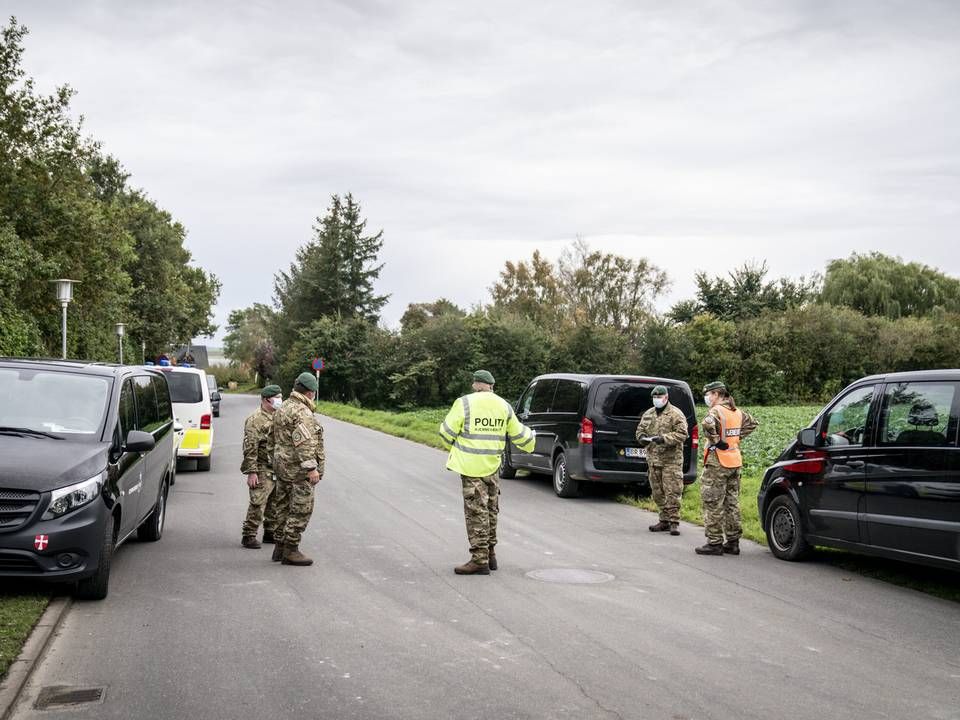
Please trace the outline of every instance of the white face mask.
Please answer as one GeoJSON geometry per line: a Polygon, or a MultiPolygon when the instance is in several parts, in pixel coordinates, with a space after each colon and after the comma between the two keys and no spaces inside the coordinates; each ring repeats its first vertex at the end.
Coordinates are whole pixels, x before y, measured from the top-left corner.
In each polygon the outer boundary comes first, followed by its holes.
{"type": "Polygon", "coordinates": [[[709,396],[708,394],[703,396],[704,403],[707,407],[711,407],[710,394],[709,396]]]}
{"type": "Polygon", "coordinates": [[[279,409],[282,404],[282,398],[278,396],[275,396],[269,400],[274,409],[279,409]]]}
{"type": "Polygon", "coordinates": [[[667,397],[654,397],[653,400],[654,407],[657,409],[662,409],[667,403],[667,397]]]}

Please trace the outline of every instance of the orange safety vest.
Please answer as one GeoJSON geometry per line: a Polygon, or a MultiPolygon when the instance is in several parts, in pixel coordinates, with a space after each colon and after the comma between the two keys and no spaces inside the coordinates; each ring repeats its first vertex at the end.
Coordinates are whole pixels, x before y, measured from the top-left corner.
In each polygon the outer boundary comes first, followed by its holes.
{"type": "Polygon", "coordinates": [[[719,411],[720,429],[720,440],[728,443],[728,450],[721,450],[708,444],[704,454],[704,463],[706,463],[710,451],[715,452],[718,460],[723,467],[730,468],[737,468],[742,467],[742,457],[739,447],[743,413],[739,410],[732,410],[722,404],[714,406],[719,411]]]}

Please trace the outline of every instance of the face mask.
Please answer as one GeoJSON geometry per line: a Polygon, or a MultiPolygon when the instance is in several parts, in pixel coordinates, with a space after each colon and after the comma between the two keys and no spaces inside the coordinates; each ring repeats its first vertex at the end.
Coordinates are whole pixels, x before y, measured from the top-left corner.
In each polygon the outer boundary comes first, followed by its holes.
{"type": "Polygon", "coordinates": [[[654,397],[653,400],[654,407],[657,409],[662,409],[667,403],[667,397],[654,397]]]}
{"type": "Polygon", "coordinates": [[[711,407],[710,396],[708,395],[704,395],[703,397],[704,403],[707,407],[711,407]]]}
{"type": "Polygon", "coordinates": [[[274,409],[279,409],[282,404],[282,399],[278,396],[276,396],[272,398],[271,397],[270,402],[274,409]]]}

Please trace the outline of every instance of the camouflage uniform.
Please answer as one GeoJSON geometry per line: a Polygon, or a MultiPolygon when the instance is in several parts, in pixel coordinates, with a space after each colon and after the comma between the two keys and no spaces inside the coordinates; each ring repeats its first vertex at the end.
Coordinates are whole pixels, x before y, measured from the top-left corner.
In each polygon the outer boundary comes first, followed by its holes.
{"type": "Polygon", "coordinates": [[[246,419],[244,426],[242,474],[247,475],[257,473],[259,480],[259,486],[249,489],[249,505],[242,531],[243,537],[255,537],[262,520],[265,533],[274,533],[277,521],[277,514],[274,491],[275,484],[273,470],[274,438],[273,426],[274,414],[259,408],[246,419]]]}
{"type": "Polygon", "coordinates": [[[647,455],[648,475],[653,499],[658,508],[660,521],[667,523],[679,523],[683,484],[683,446],[688,434],[688,424],[684,413],[668,402],[661,412],[652,407],[642,415],[636,431],[636,438],[662,436],[664,443],[651,443],[646,447],[647,455]]]}
{"type": "MultiPolygon", "coordinates": [[[[741,468],[728,468],[721,465],[715,452],[709,452],[706,458],[700,484],[705,533],[709,545],[723,544],[725,535],[727,543],[738,541],[742,533],[739,499],[741,468]]],[[[701,424],[701,435],[711,446],[720,440],[720,421],[718,412],[711,407],[701,424]]],[[[741,441],[758,427],[758,422],[741,408],[742,418],[740,437],[741,441]]],[[[721,400],[718,404],[733,409],[729,400],[721,400]]]]}
{"type": "Polygon", "coordinates": [[[497,524],[499,509],[499,497],[500,491],[498,473],[483,477],[472,477],[461,475],[466,527],[472,560],[479,565],[485,565],[489,563],[490,552],[497,543],[497,524]]]}
{"type": "Polygon", "coordinates": [[[297,546],[313,512],[314,502],[314,486],[308,479],[309,472],[315,469],[322,477],[324,470],[324,452],[323,429],[318,416],[314,411],[314,402],[294,390],[276,412],[274,420],[275,451],[273,465],[276,476],[275,496],[278,514],[274,537],[279,546],[297,546]]]}

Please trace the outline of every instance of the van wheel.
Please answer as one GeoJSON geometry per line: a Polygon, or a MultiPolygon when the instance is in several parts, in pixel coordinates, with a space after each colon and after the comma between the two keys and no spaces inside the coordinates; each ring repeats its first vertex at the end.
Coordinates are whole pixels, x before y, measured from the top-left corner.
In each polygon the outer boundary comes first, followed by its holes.
{"type": "Polygon", "coordinates": [[[153,510],[149,516],[138,529],[138,539],[141,541],[154,542],[161,539],[164,525],[165,517],[166,502],[168,491],[168,486],[165,479],[161,484],[157,500],[153,510]]]}
{"type": "Polygon", "coordinates": [[[766,516],[766,528],[768,544],[772,552],[777,558],[790,561],[800,560],[810,554],[812,548],[803,536],[803,528],[802,521],[798,507],[788,495],[780,495],[770,502],[766,516]]]}
{"type": "Polygon", "coordinates": [[[206,457],[201,457],[197,459],[197,471],[210,471],[212,459],[210,455],[206,457]]]}
{"type": "Polygon", "coordinates": [[[553,484],[555,492],[559,497],[566,498],[576,497],[579,492],[579,482],[569,477],[567,473],[565,458],[564,453],[559,453],[554,460],[553,480],[553,484]]]}
{"type": "Polygon", "coordinates": [[[107,596],[110,571],[115,541],[114,534],[115,516],[111,513],[105,523],[104,532],[99,555],[97,570],[93,576],[79,581],[75,592],[75,598],[86,600],[102,600],[107,596]]]}
{"type": "Polygon", "coordinates": [[[506,449],[503,453],[499,473],[500,478],[507,479],[515,479],[518,471],[510,464],[508,451],[506,449]]]}

